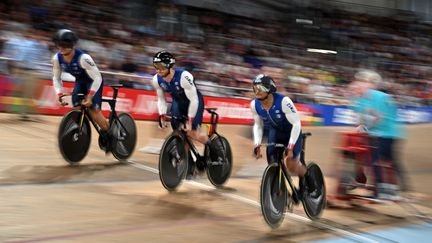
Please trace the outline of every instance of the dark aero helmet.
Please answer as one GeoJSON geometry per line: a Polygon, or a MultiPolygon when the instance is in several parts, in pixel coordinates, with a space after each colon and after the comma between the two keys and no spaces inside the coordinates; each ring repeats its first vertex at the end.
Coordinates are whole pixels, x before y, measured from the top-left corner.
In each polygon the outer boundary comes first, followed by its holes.
{"type": "Polygon", "coordinates": [[[53,41],[55,44],[55,45],[63,47],[68,47],[72,48],[78,41],[78,37],[75,33],[70,30],[66,29],[59,29],[53,37],[53,41]]]}
{"type": "Polygon", "coordinates": [[[263,74],[259,74],[258,77],[257,75],[253,81],[253,84],[254,86],[258,86],[262,90],[268,93],[273,93],[277,90],[275,82],[271,77],[263,74]]]}
{"type": "Polygon", "coordinates": [[[168,68],[170,68],[175,64],[175,60],[174,56],[170,53],[165,51],[161,51],[157,53],[156,54],[153,58],[153,64],[162,63],[168,68]]]}

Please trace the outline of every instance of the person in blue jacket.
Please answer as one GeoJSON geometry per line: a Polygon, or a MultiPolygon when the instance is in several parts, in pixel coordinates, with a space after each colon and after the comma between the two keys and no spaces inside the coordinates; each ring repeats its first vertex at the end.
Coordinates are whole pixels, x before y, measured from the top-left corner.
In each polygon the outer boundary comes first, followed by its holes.
{"type": "Polygon", "coordinates": [[[392,97],[388,94],[376,89],[379,84],[383,81],[381,77],[376,71],[366,69],[358,71],[355,75],[355,79],[353,85],[353,90],[355,90],[355,96],[353,100],[353,109],[358,113],[359,117],[356,131],[366,131],[370,136],[370,141],[373,148],[372,153],[372,160],[373,164],[375,181],[377,186],[377,197],[385,199],[399,198],[397,182],[384,181],[382,167],[383,164],[391,165],[395,171],[401,185],[405,186],[406,182],[402,166],[397,159],[395,148],[395,143],[406,136],[402,125],[398,120],[397,107],[392,97]]]}

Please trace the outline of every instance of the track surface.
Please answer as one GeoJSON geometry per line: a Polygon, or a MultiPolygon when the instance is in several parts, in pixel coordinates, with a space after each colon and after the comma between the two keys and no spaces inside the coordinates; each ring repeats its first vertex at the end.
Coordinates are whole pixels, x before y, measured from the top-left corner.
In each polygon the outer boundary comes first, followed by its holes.
{"type": "MultiPolygon", "coordinates": [[[[375,231],[424,223],[414,216],[413,206],[425,214],[432,215],[432,189],[430,185],[432,173],[431,157],[432,125],[416,125],[408,127],[408,138],[403,147],[404,165],[411,165],[408,169],[413,191],[407,195],[415,199],[415,203],[407,204],[363,205],[359,207],[350,207],[341,203],[342,208],[325,210],[320,221],[312,223],[305,216],[302,206],[295,207],[292,215],[288,213],[282,226],[276,230],[270,230],[263,221],[259,207],[259,187],[262,173],[267,163],[263,160],[256,160],[251,157],[250,127],[235,125],[221,125],[218,130],[230,140],[234,156],[234,167],[232,177],[223,189],[215,189],[208,181],[205,175],[183,183],[177,192],[168,193],[160,183],[157,170],[158,155],[149,153],[156,150],[169,131],[160,131],[154,122],[138,121],[138,141],[137,148],[129,163],[119,163],[110,155],[106,156],[98,147],[95,136],[88,155],[78,167],[69,167],[58,152],[56,136],[60,117],[40,116],[37,122],[20,122],[15,115],[0,112],[0,196],[0,242],[204,242],[293,242],[312,241],[334,237],[349,237],[352,242],[398,242],[400,238],[372,235],[375,231]]],[[[327,185],[330,195],[334,184],[330,176],[336,167],[337,157],[332,148],[336,143],[336,132],[348,130],[352,128],[330,127],[305,127],[303,131],[310,131],[314,134],[307,141],[307,160],[317,161],[327,176],[327,185]]],[[[432,232],[430,227],[425,232],[432,232]]]]}

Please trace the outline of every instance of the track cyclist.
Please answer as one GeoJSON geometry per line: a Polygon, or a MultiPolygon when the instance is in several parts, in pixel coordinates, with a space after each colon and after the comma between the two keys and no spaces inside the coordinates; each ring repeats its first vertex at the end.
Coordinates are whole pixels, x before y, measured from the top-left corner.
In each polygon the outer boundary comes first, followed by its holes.
{"type": "MultiPolygon", "coordinates": [[[[208,135],[200,130],[203,118],[204,106],[204,100],[202,95],[195,85],[193,75],[186,70],[178,68],[174,68],[175,62],[175,57],[170,53],[166,51],[159,51],[153,58],[153,65],[157,72],[153,78],[152,83],[157,93],[158,101],[159,123],[159,127],[163,128],[167,127],[166,123],[167,105],[165,93],[169,93],[172,98],[172,103],[170,112],[171,116],[171,126],[174,131],[180,127],[183,117],[187,117],[186,127],[187,135],[193,139],[205,144],[209,142],[208,135]]],[[[200,170],[204,168],[197,168],[200,170]]]]}
{"type": "Polygon", "coordinates": [[[66,29],[59,29],[52,38],[55,45],[59,50],[52,58],[53,70],[53,85],[58,96],[58,100],[61,106],[65,106],[69,104],[64,100],[63,86],[61,78],[61,73],[64,72],[68,73],[75,77],[75,85],[72,94],[72,102],[74,107],[81,105],[88,107],[91,118],[101,129],[101,139],[105,146],[105,151],[110,152],[110,136],[108,131],[109,127],[109,123],[102,114],[101,109],[103,82],[102,76],[91,56],[80,49],[75,47],[79,39],[77,35],[73,31],[66,29]],[[84,100],[80,100],[78,94],[85,94],[84,100]]]}
{"type": "Polygon", "coordinates": [[[253,153],[256,159],[261,158],[261,145],[265,125],[269,128],[268,135],[268,142],[266,150],[267,160],[269,164],[277,162],[276,149],[275,144],[284,144],[286,147],[284,153],[284,161],[288,171],[306,179],[305,181],[309,192],[315,191],[315,181],[312,175],[309,175],[305,166],[300,163],[299,159],[302,145],[301,130],[301,124],[299,115],[295,106],[290,98],[281,94],[276,92],[277,88],[274,80],[269,76],[260,73],[253,81],[253,89],[255,97],[250,104],[254,120],[253,132],[254,136],[254,148],[253,153]]]}

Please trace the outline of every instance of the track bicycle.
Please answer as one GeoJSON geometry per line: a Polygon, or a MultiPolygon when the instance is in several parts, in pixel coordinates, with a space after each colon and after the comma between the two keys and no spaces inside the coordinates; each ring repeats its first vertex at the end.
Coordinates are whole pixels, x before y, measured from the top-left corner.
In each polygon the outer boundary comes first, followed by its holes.
{"type": "MultiPolygon", "coordinates": [[[[205,108],[211,115],[208,133],[209,143],[205,145],[204,152],[202,156],[191,140],[182,126],[172,132],[165,140],[160,151],[159,162],[159,177],[164,187],[169,191],[174,191],[178,187],[188,174],[194,173],[195,170],[202,171],[206,171],[209,180],[215,187],[221,187],[227,181],[230,176],[232,168],[232,153],[230,145],[227,139],[217,132],[218,116],[216,112],[216,108],[205,108]]],[[[181,120],[184,125],[187,120],[187,117],[182,117],[181,120]]]]}
{"type": "MultiPolygon", "coordinates": [[[[314,220],[318,219],[326,205],[326,190],[324,181],[324,177],[320,168],[315,162],[309,162],[307,165],[308,174],[309,172],[315,180],[315,187],[313,191],[309,190],[308,186],[304,177],[301,177],[299,181],[299,189],[295,186],[290,174],[288,172],[284,162],[283,155],[285,148],[285,144],[274,144],[266,144],[269,146],[275,146],[277,155],[277,161],[267,166],[263,174],[260,189],[260,201],[262,213],[267,224],[272,228],[278,228],[283,221],[287,207],[291,212],[294,204],[297,205],[302,202],[306,214],[310,219],[314,220]],[[287,190],[285,181],[287,181],[292,193],[287,190]]],[[[300,162],[305,166],[305,146],[306,138],[312,133],[302,133],[302,149],[300,155],[300,162]]]]}
{"type": "MultiPolygon", "coordinates": [[[[91,141],[91,131],[90,122],[92,123],[97,132],[101,135],[101,129],[91,118],[87,107],[80,105],[80,109],[75,109],[67,113],[63,118],[60,124],[58,132],[58,142],[61,154],[66,161],[71,165],[76,165],[87,155],[91,141]]],[[[119,88],[123,86],[122,84],[109,85],[114,90],[112,99],[102,98],[102,102],[107,102],[111,110],[109,116],[109,133],[111,134],[110,149],[108,152],[112,153],[114,157],[120,161],[125,161],[130,157],[134,150],[137,138],[135,122],[131,115],[125,112],[118,114],[115,109],[117,96],[119,88]]],[[[106,145],[101,136],[99,136],[99,147],[103,150],[107,150],[106,145]]],[[[84,99],[84,94],[77,94],[80,99],[84,99]]]]}

